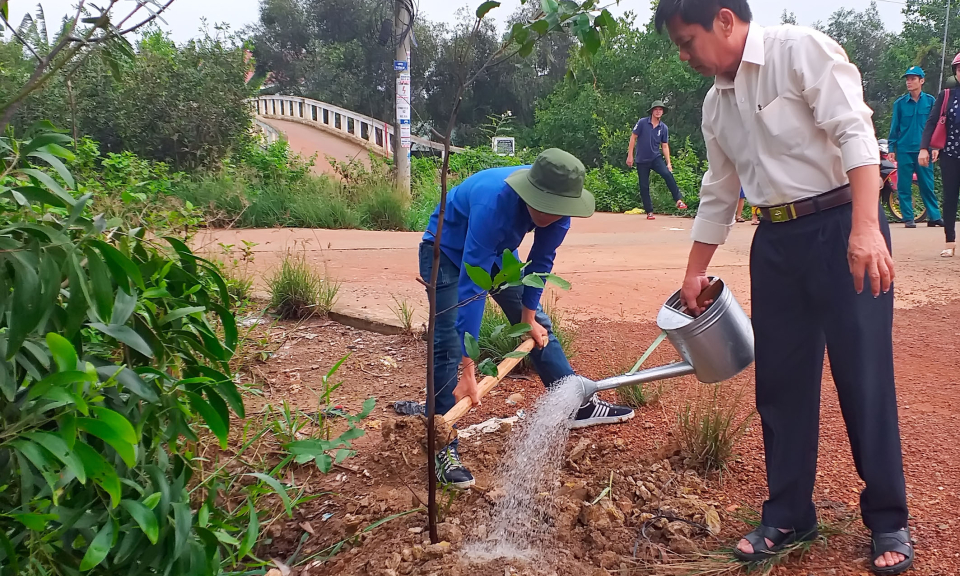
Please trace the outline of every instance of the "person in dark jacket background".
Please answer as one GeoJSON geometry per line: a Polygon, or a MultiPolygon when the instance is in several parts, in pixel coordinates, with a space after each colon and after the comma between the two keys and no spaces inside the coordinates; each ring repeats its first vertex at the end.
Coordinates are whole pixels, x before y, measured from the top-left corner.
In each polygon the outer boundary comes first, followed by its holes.
{"type": "MultiPolygon", "coordinates": [[[[958,202],[960,195],[960,91],[955,87],[941,91],[928,117],[922,138],[918,161],[921,166],[929,166],[931,162],[940,161],[943,186],[943,218],[946,244],[941,253],[941,257],[954,257],[956,247],[956,225],[958,202]],[[939,120],[945,99],[947,100],[946,111],[946,143],[943,150],[931,149],[931,139],[939,120]]],[[[960,53],[952,60],[952,69],[955,78],[960,64],[960,53]]]]}

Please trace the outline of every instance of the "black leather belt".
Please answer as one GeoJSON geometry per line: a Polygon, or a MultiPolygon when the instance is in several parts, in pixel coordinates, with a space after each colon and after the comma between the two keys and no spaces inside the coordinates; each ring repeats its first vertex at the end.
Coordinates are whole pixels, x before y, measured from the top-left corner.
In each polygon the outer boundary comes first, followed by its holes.
{"type": "Polygon", "coordinates": [[[762,219],[775,223],[787,222],[825,210],[838,207],[852,202],[852,194],[849,184],[833,190],[823,194],[788,204],[771,207],[760,207],[759,211],[762,219]]]}

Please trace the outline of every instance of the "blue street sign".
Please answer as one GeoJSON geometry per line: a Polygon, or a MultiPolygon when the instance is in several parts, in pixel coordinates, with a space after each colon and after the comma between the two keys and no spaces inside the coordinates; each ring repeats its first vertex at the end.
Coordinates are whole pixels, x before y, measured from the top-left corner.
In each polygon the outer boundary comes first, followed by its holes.
{"type": "Polygon", "coordinates": [[[397,71],[404,71],[408,69],[408,62],[406,61],[394,61],[394,70],[397,71]]]}

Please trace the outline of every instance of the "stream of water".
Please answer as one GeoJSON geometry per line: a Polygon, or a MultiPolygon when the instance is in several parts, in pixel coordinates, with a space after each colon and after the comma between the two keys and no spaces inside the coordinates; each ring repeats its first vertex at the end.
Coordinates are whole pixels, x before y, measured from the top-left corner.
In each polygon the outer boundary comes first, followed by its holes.
{"type": "Polygon", "coordinates": [[[501,558],[535,559],[538,555],[538,543],[543,542],[549,534],[550,526],[547,520],[566,442],[568,438],[570,418],[580,405],[582,389],[578,376],[570,376],[561,380],[546,394],[541,397],[525,421],[499,468],[495,486],[504,493],[492,512],[490,535],[486,540],[469,545],[469,554],[476,559],[485,560],[501,558]]]}

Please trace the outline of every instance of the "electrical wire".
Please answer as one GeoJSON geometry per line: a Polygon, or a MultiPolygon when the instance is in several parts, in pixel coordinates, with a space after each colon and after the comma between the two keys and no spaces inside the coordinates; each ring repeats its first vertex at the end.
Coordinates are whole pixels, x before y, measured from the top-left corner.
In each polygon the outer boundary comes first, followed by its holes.
{"type": "Polygon", "coordinates": [[[412,33],[414,23],[418,13],[417,6],[415,6],[413,0],[397,0],[403,9],[407,11],[408,17],[406,27],[396,40],[395,48],[403,44],[408,34],[412,33]]]}
{"type": "Polygon", "coordinates": [[[413,33],[413,26],[420,16],[419,7],[419,0],[380,0],[379,9],[371,14],[371,21],[368,27],[371,35],[379,43],[395,50],[402,44],[408,35],[413,33]],[[403,30],[397,33],[396,29],[397,15],[395,6],[399,3],[409,16],[407,24],[403,30]],[[385,44],[382,29],[388,22],[392,22],[389,39],[385,44]]]}

